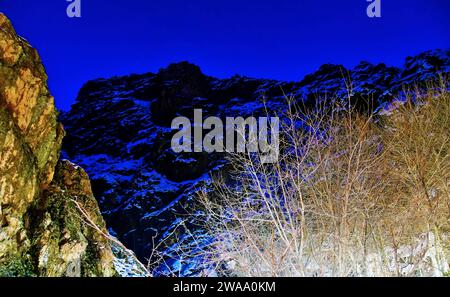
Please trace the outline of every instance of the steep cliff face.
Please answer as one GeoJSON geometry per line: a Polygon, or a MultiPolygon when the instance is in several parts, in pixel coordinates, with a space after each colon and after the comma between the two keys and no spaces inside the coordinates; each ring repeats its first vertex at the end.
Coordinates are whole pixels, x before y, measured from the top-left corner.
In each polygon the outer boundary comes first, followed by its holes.
{"type": "Polygon", "coordinates": [[[195,208],[195,191],[210,182],[210,173],[226,168],[226,162],[223,154],[190,153],[176,154],[171,150],[170,141],[174,132],[170,130],[170,122],[177,115],[188,116],[191,120],[193,108],[201,108],[204,116],[236,116],[265,115],[266,108],[270,111],[279,111],[286,108],[284,94],[292,96],[306,108],[315,106],[317,98],[345,98],[349,95],[347,85],[351,84],[350,97],[355,105],[364,112],[387,106],[407,86],[414,86],[437,78],[437,73],[450,74],[450,51],[446,50],[427,51],[415,57],[407,58],[403,68],[390,67],[383,64],[375,65],[364,61],[352,69],[346,69],[341,65],[325,65],[299,82],[284,82],[239,76],[223,79],[206,76],[197,66],[184,62],[170,65],[156,73],[99,79],[87,82],[80,91],[76,102],[69,112],[62,114],[61,118],[68,132],[63,149],[69,158],[84,166],[91,177],[94,192],[109,227],[117,233],[118,238],[144,260],[152,254],[155,243],[166,258],[166,264],[184,275],[190,275],[192,265],[181,256],[183,252],[181,246],[189,246],[193,233],[202,231],[196,228],[195,216],[200,210],[195,208]],[[175,234],[176,240],[166,239],[169,234],[175,234]]]}
{"type": "Polygon", "coordinates": [[[6,16],[0,13],[0,276],[111,276],[117,274],[114,265],[114,257],[108,240],[104,222],[99,212],[97,203],[92,193],[88,176],[83,170],[67,161],[58,161],[62,140],[65,132],[61,124],[57,122],[57,112],[47,86],[47,76],[36,51],[23,39],[17,35],[6,16]]]}

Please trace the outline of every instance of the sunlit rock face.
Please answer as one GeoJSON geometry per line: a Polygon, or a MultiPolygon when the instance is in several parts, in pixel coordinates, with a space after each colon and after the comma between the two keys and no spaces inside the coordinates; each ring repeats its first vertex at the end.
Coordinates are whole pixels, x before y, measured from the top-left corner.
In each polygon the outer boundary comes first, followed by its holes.
{"type": "Polygon", "coordinates": [[[198,66],[185,62],[170,65],[156,73],[97,79],[87,82],[80,91],[77,99],[70,111],[62,113],[61,118],[68,134],[64,143],[63,151],[71,159],[82,165],[90,175],[94,192],[109,228],[115,232],[119,238],[143,260],[147,259],[152,252],[155,243],[159,243],[169,234],[176,234],[177,240],[169,240],[159,248],[167,257],[167,265],[173,265],[182,276],[193,273],[191,267],[179,265],[178,256],[182,252],[180,246],[190,240],[189,232],[200,232],[196,226],[195,191],[211,182],[211,172],[223,172],[227,165],[224,154],[187,153],[177,154],[171,150],[170,141],[174,132],[170,128],[171,120],[176,116],[185,116],[192,119],[194,108],[201,108],[204,116],[231,117],[257,115],[266,115],[266,108],[270,113],[287,108],[285,96],[293,96],[302,108],[314,108],[318,98],[350,98],[353,105],[362,112],[371,112],[394,99],[405,87],[424,82],[437,77],[437,73],[448,73],[450,69],[450,51],[436,50],[408,58],[403,68],[390,67],[384,64],[372,64],[364,61],[352,69],[347,69],[340,65],[323,65],[315,72],[296,82],[282,82],[274,80],[251,78],[237,75],[227,79],[220,79],[204,75],[198,66]]]}
{"type": "Polygon", "coordinates": [[[89,178],[83,169],[67,161],[59,161],[61,144],[65,133],[63,127],[57,120],[57,112],[47,86],[47,76],[36,51],[23,39],[16,34],[11,24],[4,14],[0,14],[0,276],[115,276],[114,257],[108,240],[101,232],[107,233],[103,219],[99,212],[97,203],[92,193],[89,178]],[[85,220],[89,220],[96,225],[96,229],[88,225],[85,220]],[[85,218],[80,210],[84,208],[85,218]]]}

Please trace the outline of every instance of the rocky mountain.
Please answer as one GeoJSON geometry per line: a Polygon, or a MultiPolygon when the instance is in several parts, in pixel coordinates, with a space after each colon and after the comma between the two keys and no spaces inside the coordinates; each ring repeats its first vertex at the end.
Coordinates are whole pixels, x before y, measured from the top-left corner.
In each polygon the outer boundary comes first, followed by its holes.
{"type": "Polygon", "coordinates": [[[65,132],[61,124],[57,121],[58,113],[55,108],[54,101],[47,87],[47,75],[36,50],[31,47],[27,41],[17,35],[7,17],[0,13],[0,276],[112,276],[122,274],[124,265],[132,269],[133,262],[124,262],[123,257],[119,260],[114,254],[112,248],[127,253],[120,245],[112,243],[91,188],[89,177],[82,168],[66,160],[60,159],[60,149],[65,132]]]}
{"type": "Polygon", "coordinates": [[[237,76],[226,79],[219,79],[202,74],[200,68],[187,62],[172,64],[156,73],[91,80],[83,86],[72,109],[60,116],[68,133],[64,143],[64,151],[67,156],[83,166],[90,175],[94,192],[111,233],[116,234],[126,246],[134,251],[143,262],[147,260],[155,246],[159,246],[167,260],[166,264],[183,275],[191,275],[194,263],[179,263],[180,246],[188,244],[194,234],[202,231],[195,227],[195,191],[209,184],[212,172],[223,170],[227,164],[223,154],[191,153],[175,154],[170,147],[170,141],[174,132],[170,128],[170,123],[175,116],[183,115],[192,118],[194,108],[201,108],[204,116],[243,116],[265,114],[265,109],[276,111],[285,108],[285,96],[292,96],[305,108],[313,108],[318,98],[350,97],[354,105],[363,112],[370,112],[387,104],[398,96],[409,86],[421,86],[426,82],[438,78],[438,72],[446,76],[450,71],[450,50],[434,50],[407,59],[403,68],[390,67],[383,64],[374,65],[364,61],[352,69],[347,69],[341,65],[325,65],[299,82],[286,82],[237,76]],[[177,234],[166,240],[169,234],[177,234]],[[165,240],[163,246],[157,244],[165,240]]]}

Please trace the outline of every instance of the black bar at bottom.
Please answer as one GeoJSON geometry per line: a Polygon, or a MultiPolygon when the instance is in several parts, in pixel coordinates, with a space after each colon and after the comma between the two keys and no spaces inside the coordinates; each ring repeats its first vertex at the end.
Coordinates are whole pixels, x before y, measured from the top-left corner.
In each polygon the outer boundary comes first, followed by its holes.
{"type": "Polygon", "coordinates": [[[417,278],[314,278],[4,278],[0,278],[0,288],[11,289],[18,292],[23,289],[38,293],[43,293],[58,296],[64,296],[68,294],[76,294],[82,297],[90,297],[93,290],[104,296],[108,295],[129,297],[174,296],[295,296],[314,296],[320,293],[347,295],[356,294],[361,297],[370,294],[391,295],[396,293],[403,295],[408,291],[418,292],[423,290],[436,289],[441,286],[448,289],[449,280],[444,278],[439,279],[417,278]]]}

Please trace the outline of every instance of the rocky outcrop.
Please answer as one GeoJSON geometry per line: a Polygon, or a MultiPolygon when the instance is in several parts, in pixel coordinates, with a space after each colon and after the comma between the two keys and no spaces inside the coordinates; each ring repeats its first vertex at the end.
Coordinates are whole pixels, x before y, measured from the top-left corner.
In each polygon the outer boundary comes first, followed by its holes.
{"type": "Polygon", "coordinates": [[[112,276],[117,274],[105,224],[99,212],[97,203],[92,193],[89,178],[83,169],[67,161],[59,161],[60,150],[64,132],[62,125],[57,121],[57,112],[47,86],[47,76],[36,51],[23,39],[17,35],[8,19],[0,13],[0,276],[112,276]]]}
{"type": "Polygon", "coordinates": [[[219,79],[203,74],[197,66],[184,62],[170,65],[156,73],[99,79],[87,82],[80,91],[77,100],[70,111],[62,114],[61,118],[68,132],[63,149],[66,155],[85,167],[91,178],[94,192],[108,225],[125,245],[136,252],[140,259],[146,259],[152,252],[154,243],[166,242],[159,248],[166,257],[166,264],[182,270],[181,275],[190,275],[192,264],[180,265],[181,242],[189,241],[192,233],[198,231],[195,226],[194,192],[210,181],[210,174],[227,166],[223,155],[198,153],[190,154],[175,154],[170,147],[171,131],[169,125],[175,114],[192,118],[193,108],[201,108],[204,116],[244,116],[265,114],[266,108],[275,112],[286,108],[284,95],[293,96],[304,108],[314,108],[317,98],[350,97],[357,108],[364,112],[372,111],[383,103],[394,99],[405,87],[437,78],[437,73],[449,74],[450,70],[450,51],[438,50],[426,52],[416,57],[407,58],[404,68],[389,67],[383,64],[375,65],[364,61],[352,69],[346,69],[340,65],[325,65],[299,82],[283,82],[272,80],[251,78],[237,75],[227,79],[219,79]],[[168,234],[175,234],[176,240],[165,240],[168,234]]]}
{"type": "Polygon", "coordinates": [[[33,257],[37,263],[37,274],[41,276],[112,276],[116,274],[114,267],[114,256],[111,250],[109,236],[106,230],[104,221],[99,211],[97,202],[92,193],[89,178],[84,170],[64,159],[57,164],[54,180],[43,193],[38,204],[31,208],[27,214],[30,226],[29,232],[33,242],[33,257]]]}

